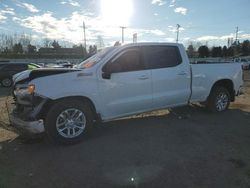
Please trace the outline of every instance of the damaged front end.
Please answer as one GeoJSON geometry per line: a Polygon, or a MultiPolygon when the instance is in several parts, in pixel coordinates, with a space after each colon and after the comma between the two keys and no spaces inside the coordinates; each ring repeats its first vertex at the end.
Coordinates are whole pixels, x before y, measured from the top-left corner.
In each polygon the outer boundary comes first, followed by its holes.
{"type": "Polygon", "coordinates": [[[13,126],[19,129],[21,129],[31,133],[41,133],[45,131],[44,124],[44,116],[46,105],[50,103],[51,99],[41,95],[36,91],[36,85],[32,84],[32,80],[42,79],[43,77],[61,74],[80,71],[76,69],[36,69],[34,70],[28,70],[17,74],[13,76],[13,93],[15,108],[10,115],[10,121],[13,126]]]}
{"type": "Polygon", "coordinates": [[[10,115],[10,121],[13,126],[20,130],[27,132],[36,134],[45,132],[44,126],[44,123],[39,114],[40,114],[41,110],[48,100],[48,99],[42,96],[37,95],[35,92],[35,85],[30,85],[27,83],[23,83],[21,84],[17,83],[14,85],[13,92],[13,96],[15,105],[15,109],[13,111],[10,115]]]}

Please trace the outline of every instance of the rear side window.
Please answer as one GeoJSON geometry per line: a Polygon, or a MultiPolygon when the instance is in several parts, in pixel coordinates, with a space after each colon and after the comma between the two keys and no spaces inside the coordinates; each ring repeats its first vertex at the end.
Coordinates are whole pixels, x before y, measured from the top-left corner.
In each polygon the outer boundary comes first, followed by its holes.
{"type": "Polygon", "coordinates": [[[144,56],[144,60],[146,65],[148,69],[158,69],[162,68],[173,67],[178,65],[181,64],[182,60],[179,50],[176,46],[150,46],[146,47],[143,47],[144,56]]]}

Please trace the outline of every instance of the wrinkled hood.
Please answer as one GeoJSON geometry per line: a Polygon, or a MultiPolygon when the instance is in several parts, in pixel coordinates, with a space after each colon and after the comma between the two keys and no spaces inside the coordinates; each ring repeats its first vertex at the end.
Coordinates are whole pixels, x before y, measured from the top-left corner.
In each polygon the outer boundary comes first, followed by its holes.
{"type": "Polygon", "coordinates": [[[30,74],[30,72],[33,70],[28,70],[21,72],[14,75],[13,74],[12,80],[13,78],[13,82],[14,84],[22,80],[24,80],[28,78],[30,74]]]}
{"type": "Polygon", "coordinates": [[[30,81],[37,78],[42,77],[58,74],[68,73],[70,72],[81,71],[78,69],[60,68],[38,68],[40,69],[31,70],[27,70],[14,75],[13,78],[13,80],[14,84],[18,82],[30,81]]]}

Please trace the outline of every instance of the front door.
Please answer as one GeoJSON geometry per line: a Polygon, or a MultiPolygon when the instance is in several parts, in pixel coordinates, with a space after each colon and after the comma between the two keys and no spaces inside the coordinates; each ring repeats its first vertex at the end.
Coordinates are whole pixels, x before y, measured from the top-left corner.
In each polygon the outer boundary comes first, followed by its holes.
{"type": "Polygon", "coordinates": [[[123,51],[119,53],[110,61],[103,67],[103,71],[110,74],[110,78],[100,78],[99,82],[99,86],[101,97],[103,102],[102,113],[102,119],[110,119],[144,111],[148,109],[152,108],[152,101],[151,78],[151,70],[146,70],[143,62],[141,53],[140,48],[134,47],[123,51]]]}

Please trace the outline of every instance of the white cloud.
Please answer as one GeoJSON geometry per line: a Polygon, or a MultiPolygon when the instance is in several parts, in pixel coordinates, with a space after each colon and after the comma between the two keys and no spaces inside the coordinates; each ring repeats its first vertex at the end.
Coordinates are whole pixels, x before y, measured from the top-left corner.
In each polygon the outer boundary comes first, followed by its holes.
{"type": "MultiPolygon", "coordinates": [[[[76,11],[72,13],[69,17],[62,18],[58,18],[53,15],[50,11],[40,15],[35,15],[23,18],[13,17],[12,20],[17,23],[24,27],[32,30],[35,35],[39,35],[41,39],[42,38],[46,38],[64,41],[68,41],[74,43],[83,43],[83,28],[82,24],[84,19],[86,26],[86,35],[88,44],[95,43],[97,36],[101,36],[106,44],[110,41],[117,40],[121,40],[121,30],[119,26],[113,25],[103,22],[102,17],[93,17],[93,15],[89,13],[85,13],[76,11]]],[[[131,40],[134,33],[138,33],[138,38],[143,39],[142,35],[150,38],[153,36],[161,38],[166,34],[162,30],[154,29],[130,28],[125,29],[125,34],[127,41],[131,40]]]]}
{"type": "Polygon", "coordinates": [[[157,29],[153,30],[149,30],[150,33],[158,36],[163,36],[166,34],[162,31],[157,29]]]}
{"type": "Polygon", "coordinates": [[[188,37],[185,37],[181,40],[186,41],[188,41],[192,38],[188,37]]]}
{"type": "Polygon", "coordinates": [[[166,4],[166,1],[162,0],[152,0],[151,3],[151,4],[155,4],[161,6],[166,4]]]}
{"type": "Polygon", "coordinates": [[[176,0],[171,0],[169,7],[174,7],[176,3],[176,0]]]}
{"type": "Polygon", "coordinates": [[[17,6],[27,9],[28,11],[32,13],[36,13],[40,11],[40,10],[37,9],[34,5],[27,3],[18,3],[17,6]]]}
{"type": "Polygon", "coordinates": [[[242,39],[246,40],[246,39],[250,40],[250,34],[241,34],[243,35],[239,35],[239,39],[241,39],[244,40],[242,39]]]}
{"type": "MultiPolygon", "coordinates": [[[[78,43],[83,42],[83,28],[82,24],[84,19],[86,26],[86,32],[88,43],[96,39],[98,35],[105,36],[105,38],[109,38],[120,37],[120,28],[116,26],[108,26],[103,23],[101,17],[93,17],[92,14],[79,12],[74,12],[68,17],[62,18],[58,18],[54,17],[53,13],[49,12],[39,15],[31,16],[24,18],[13,17],[13,21],[18,23],[22,26],[30,29],[34,32],[40,34],[40,36],[52,39],[69,41],[74,43],[78,43]]],[[[127,35],[127,29],[126,32],[127,35]]]]}
{"type": "MultiPolygon", "coordinates": [[[[168,31],[173,32],[171,33],[176,33],[177,31],[177,27],[175,26],[169,25],[168,27],[168,31]]],[[[179,29],[180,33],[181,32],[185,30],[185,28],[181,27],[179,29]]]]}
{"type": "Polygon", "coordinates": [[[15,15],[14,9],[7,6],[5,6],[5,9],[1,10],[0,11],[0,23],[2,23],[6,21],[8,17],[6,16],[9,15],[13,15],[11,16],[15,15]]]}
{"type": "MultiPolygon", "coordinates": [[[[227,41],[229,37],[230,38],[234,38],[235,36],[235,34],[234,33],[230,33],[230,34],[219,36],[202,36],[195,39],[197,41],[201,41],[199,42],[206,41],[227,41]]],[[[250,34],[246,34],[248,33],[244,34],[240,34],[238,35],[238,39],[245,40],[250,38],[250,34]]]]}
{"type": "Polygon", "coordinates": [[[0,11],[0,24],[2,22],[6,22],[4,21],[8,18],[5,16],[4,16],[0,11]]]}
{"type": "Polygon", "coordinates": [[[163,41],[168,42],[175,42],[176,39],[174,38],[168,37],[163,39],[165,40],[163,41]]]}
{"type": "Polygon", "coordinates": [[[158,13],[154,13],[154,16],[158,16],[158,13]]]}
{"type": "Polygon", "coordinates": [[[182,7],[178,7],[174,9],[174,12],[179,13],[183,15],[186,15],[188,10],[187,9],[187,8],[182,7]]]}
{"type": "Polygon", "coordinates": [[[2,10],[0,10],[1,13],[6,14],[15,15],[14,9],[12,8],[6,7],[6,9],[2,10]]]}
{"type": "Polygon", "coordinates": [[[80,5],[77,1],[71,0],[67,0],[69,1],[62,1],[59,3],[64,4],[68,4],[76,7],[80,7],[80,5]]]}
{"type": "MultiPolygon", "coordinates": [[[[182,42],[187,45],[188,45],[192,43],[196,43],[198,47],[202,45],[208,45],[209,47],[216,46],[220,46],[227,45],[227,43],[229,38],[235,40],[235,33],[229,33],[231,34],[219,35],[206,35],[195,38],[191,38],[187,37],[185,38],[181,38],[182,42]]],[[[239,33],[238,38],[242,43],[245,40],[249,40],[250,38],[250,33],[246,33],[244,34],[240,34],[239,33]]]]}
{"type": "Polygon", "coordinates": [[[234,36],[234,35],[232,32],[231,34],[220,36],[208,36],[210,35],[206,36],[202,36],[195,39],[198,41],[210,41],[223,40],[227,40],[229,38],[233,38],[234,36]]]}
{"type": "Polygon", "coordinates": [[[200,41],[208,41],[213,40],[217,40],[220,38],[217,36],[201,36],[203,37],[199,37],[195,40],[200,41]]]}

